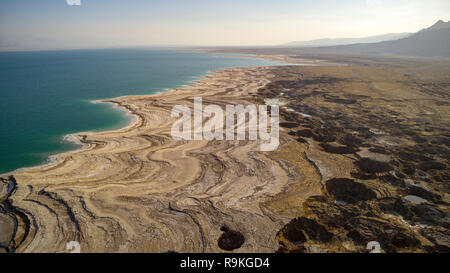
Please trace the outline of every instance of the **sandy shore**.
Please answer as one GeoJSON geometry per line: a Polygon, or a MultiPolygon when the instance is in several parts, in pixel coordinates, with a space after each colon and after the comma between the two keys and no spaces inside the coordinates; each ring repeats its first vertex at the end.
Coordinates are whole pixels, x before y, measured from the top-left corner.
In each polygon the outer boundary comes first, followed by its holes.
{"type": "Polygon", "coordinates": [[[238,103],[247,104],[254,101],[251,95],[270,81],[270,68],[259,67],[255,68],[237,68],[217,72],[199,81],[194,85],[150,96],[128,96],[105,101],[127,108],[136,118],[130,125],[119,130],[94,133],[90,132],[71,135],[72,140],[82,144],[83,148],[54,156],[51,162],[42,166],[21,169],[13,173],[18,182],[17,190],[11,198],[15,205],[32,215],[35,222],[30,228],[29,235],[16,251],[23,252],[63,252],[67,242],[74,240],[79,241],[83,252],[148,251],[213,252],[222,251],[216,243],[222,232],[221,227],[225,225],[234,230],[238,230],[248,239],[238,251],[249,252],[261,251],[270,252],[277,250],[276,232],[294,215],[279,215],[264,207],[264,201],[286,190],[289,184],[302,179],[293,166],[269,153],[259,152],[258,142],[249,141],[174,141],[169,133],[175,120],[169,116],[173,105],[181,104],[192,105],[193,96],[202,96],[204,104],[212,103],[220,105],[238,103]]]}

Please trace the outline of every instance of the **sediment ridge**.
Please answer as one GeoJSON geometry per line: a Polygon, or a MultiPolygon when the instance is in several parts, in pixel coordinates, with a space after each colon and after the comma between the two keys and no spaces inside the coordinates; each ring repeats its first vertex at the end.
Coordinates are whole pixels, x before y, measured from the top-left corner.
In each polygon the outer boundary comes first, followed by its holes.
{"type": "Polygon", "coordinates": [[[81,149],[58,155],[46,165],[18,170],[0,184],[1,201],[0,224],[5,232],[0,239],[0,252],[67,252],[66,243],[78,240],[82,252],[317,252],[367,252],[366,244],[371,241],[379,241],[384,252],[413,252],[446,251],[449,247],[448,224],[448,140],[449,116],[448,85],[436,81],[432,93],[425,80],[408,67],[394,68],[349,65],[307,67],[294,66],[236,68],[215,72],[193,85],[150,96],[130,96],[107,100],[129,110],[136,118],[132,124],[120,130],[94,133],[81,133],[73,135],[83,144],[81,149]],[[170,116],[172,106],[183,104],[193,107],[194,96],[202,96],[204,104],[264,104],[265,99],[277,98],[282,101],[279,150],[272,152],[260,152],[257,141],[175,141],[169,132],[175,119],[170,116]],[[417,196],[426,201],[414,202],[406,196],[417,196]]]}
{"type": "Polygon", "coordinates": [[[292,171],[287,163],[271,158],[270,154],[259,152],[257,143],[249,141],[174,141],[169,133],[175,119],[170,116],[172,106],[180,104],[192,105],[194,96],[202,96],[204,103],[211,102],[221,106],[232,103],[248,104],[249,93],[254,93],[269,82],[267,75],[269,68],[232,69],[217,72],[194,85],[151,96],[128,96],[107,101],[126,108],[137,117],[133,123],[121,130],[96,133],[82,133],[74,135],[84,148],[55,156],[48,165],[22,169],[13,174],[19,185],[10,199],[22,209],[28,211],[34,225],[24,242],[13,248],[17,252],[65,252],[68,241],[79,241],[83,252],[163,252],[168,251],[191,252],[212,252],[221,251],[217,242],[222,233],[221,227],[226,226],[243,234],[246,239],[239,251],[275,251],[278,246],[275,234],[288,219],[276,215],[261,206],[261,201],[283,191],[285,187],[300,177],[292,171]]]}

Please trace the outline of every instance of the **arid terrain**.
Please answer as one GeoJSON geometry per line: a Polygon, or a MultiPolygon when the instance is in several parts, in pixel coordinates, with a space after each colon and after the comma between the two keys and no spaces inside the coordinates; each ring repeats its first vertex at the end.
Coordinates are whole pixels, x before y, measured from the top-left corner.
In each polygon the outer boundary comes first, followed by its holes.
{"type": "Polygon", "coordinates": [[[3,177],[0,183],[0,252],[67,252],[66,243],[78,240],[82,252],[317,252],[368,252],[366,245],[371,241],[379,241],[382,252],[448,252],[450,247],[449,217],[450,93],[450,61],[430,59],[325,56],[319,62],[317,56],[302,56],[262,52],[266,58],[302,63],[309,59],[313,66],[288,66],[237,68],[216,72],[191,86],[151,96],[128,96],[108,101],[126,108],[137,117],[131,125],[118,131],[95,133],[80,133],[72,136],[83,145],[82,149],[55,156],[51,162],[43,166],[18,170],[3,177]],[[173,106],[179,104],[192,105],[194,96],[202,96],[204,104],[264,104],[265,99],[277,98],[282,101],[279,150],[272,152],[261,152],[256,141],[175,141],[169,132],[175,119],[169,115],[173,106]]]}

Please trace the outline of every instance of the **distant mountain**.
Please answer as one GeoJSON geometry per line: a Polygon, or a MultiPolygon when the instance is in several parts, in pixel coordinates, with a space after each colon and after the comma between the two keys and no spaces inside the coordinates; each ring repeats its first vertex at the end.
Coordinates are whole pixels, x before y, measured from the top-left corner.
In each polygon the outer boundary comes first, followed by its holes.
{"type": "Polygon", "coordinates": [[[439,20],[439,21],[435,23],[435,24],[428,28],[425,28],[418,32],[418,33],[426,31],[435,30],[446,29],[450,28],[450,21],[446,22],[442,21],[444,20],[439,20]]]}
{"type": "Polygon", "coordinates": [[[324,39],[319,39],[307,41],[298,41],[287,43],[280,46],[282,47],[308,47],[327,46],[344,45],[362,43],[374,43],[379,42],[399,39],[407,37],[411,35],[411,33],[391,33],[387,34],[357,38],[340,38],[332,39],[328,38],[324,39]]]}
{"type": "Polygon", "coordinates": [[[450,57],[450,22],[445,22],[441,20],[428,28],[423,29],[405,38],[396,40],[386,41],[375,43],[366,43],[346,45],[310,48],[306,49],[308,52],[321,53],[344,54],[390,54],[410,56],[426,56],[430,57],[443,56],[450,57]]]}

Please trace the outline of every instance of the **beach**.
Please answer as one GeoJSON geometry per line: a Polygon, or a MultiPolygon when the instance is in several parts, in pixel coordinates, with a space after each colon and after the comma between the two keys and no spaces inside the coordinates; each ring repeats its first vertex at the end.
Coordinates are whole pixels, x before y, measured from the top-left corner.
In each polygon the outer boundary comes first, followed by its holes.
{"type": "Polygon", "coordinates": [[[128,109],[136,117],[130,125],[117,131],[73,134],[83,146],[81,149],[57,155],[47,165],[22,169],[13,173],[18,182],[17,190],[11,198],[17,206],[33,215],[36,226],[30,225],[30,233],[17,251],[32,252],[64,252],[67,241],[80,241],[82,251],[90,252],[142,251],[161,252],[172,251],[191,252],[220,252],[216,242],[221,233],[220,229],[223,224],[247,234],[259,234],[251,238],[240,251],[274,251],[277,247],[275,235],[263,231],[270,229],[275,233],[288,219],[275,215],[259,205],[261,201],[280,192],[291,183],[296,181],[294,173],[278,159],[272,159],[269,154],[258,152],[258,146],[248,141],[238,141],[234,143],[199,141],[174,141],[169,132],[175,119],[170,117],[171,107],[177,104],[192,104],[192,96],[202,96],[204,101],[210,101],[220,105],[232,103],[248,103],[253,93],[267,83],[268,68],[239,68],[217,72],[199,81],[195,85],[150,96],[127,96],[107,101],[128,109]],[[249,152],[252,156],[247,158],[249,152]]]}

